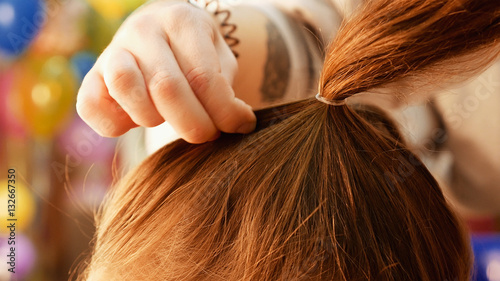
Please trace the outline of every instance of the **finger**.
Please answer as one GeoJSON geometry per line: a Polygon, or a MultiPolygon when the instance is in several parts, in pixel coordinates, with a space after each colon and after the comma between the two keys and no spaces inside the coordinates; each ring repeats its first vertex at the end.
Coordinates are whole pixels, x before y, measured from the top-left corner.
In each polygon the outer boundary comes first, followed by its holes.
{"type": "MultiPolygon", "coordinates": [[[[163,34],[159,34],[145,30],[139,34],[132,31],[127,34],[128,42],[134,41],[142,43],[132,44],[127,45],[129,52],[133,53],[145,80],[147,89],[151,98],[159,113],[174,129],[182,138],[191,143],[201,143],[216,139],[220,134],[202,105],[191,89],[180,68],[163,34]]],[[[123,40],[122,46],[126,44],[123,40]]]]}
{"type": "Polygon", "coordinates": [[[77,111],[81,118],[93,129],[102,136],[107,137],[116,137],[125,133],[131,129],[137,126],[128,115],[109,95],[102,76],[94,67],[87,75],[83,81],[77,97],[77,111]]]}
{"type": "Polygon", "coordinates": [[[146,127],[152,127],[160,125],[165,121],[159,113],[150,97],[145,85],[144,78],[134,57],[131,53],[124,49],[115,47],[107,50],[104,55],[106,55],[103,65],[103,74],[104,80],[110,95],[128,114],[134,123],[146,127]]]}
{"type": "MultiPolygon", "coordinates": [[[[210,26],[200,21],[200,24],[191,28],[177,29],[169,34],[170,44],[180,66],[190,86],[210,116],[217,128],[224,132],[235,133],[248,133],[254,130],[256,119],[251,107],[235,97],[235,95],[231,85],[234,74],[222,73],[221,64],[215,45],[217,40],[224,40],[210,26]],[[196,39],[196,44],[184,44],[184,42],[192,42],[196,39]]],[[[233,57],[232,53],[228,53],[229,57],[233,57]]]]}

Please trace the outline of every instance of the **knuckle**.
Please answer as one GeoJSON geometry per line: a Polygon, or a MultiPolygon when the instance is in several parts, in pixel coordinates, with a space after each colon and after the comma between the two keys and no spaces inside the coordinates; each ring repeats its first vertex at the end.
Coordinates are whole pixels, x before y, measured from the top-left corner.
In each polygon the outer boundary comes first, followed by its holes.
{"type": "Polygon", "coordinates": [[[204,34],[208,34],[213,42],[215,42],[215,40],[218,28],[213,19],[206,13],[204,13],[204,17],[202,18],[206,19],[202,21],[198,20],[198,24],[196,27],[199,32],[204,34]]]}
{"type": "Polygon", "coordinates": [[[178,3],[170,6],[165,12],[164,18],[164,22],[165,26],[169,32],[180,32],[185,25],[189,23],[196,22],[196,20],[193,16],[194,11],[195,13],[195,8],[190,5],[186,3],[178,3]]]}
{"type": "Polygon", "coordinates": [[[205,92],[209,87],[211,81],[214,76],[212,72],[212,70],[207,69],[203,67],[195,67],[186,74],[186,78],[192,90],[197,94],[199,94],[205,92]]]}
{"type": "Polygon", "coordinates": [[[167,9],[166,13],[166,17],[174,21],[177,19],[188,20],[192,18],[197,9],[191,5],[186,3],[177,3],[172,5],[167,9]]]}
{"type": "Polygon", "coordinates": [[[147,102],[147,98],[148,98],[146,91],[141,87],[137,85],[133,86],[128,93],[128,99],[129,107],[135,107],[139,106],[145,102],[147,102]]]}
{"type": "Polygon", "coordinates": [[[126,34],[132,31],[138,34],[144,34],[151,31],[152,27],[156,26],[155,25],[153,21],[152,23],[152,17],[153,16],[148,13],[140,13],[130,18],[126,25],[125,26],[124,30],[119,30],[123,32],[125,37],[127,37],[127,35],[126,34]]]}
{"type": "Polygon", "coordinates": [[[137,85],[130,88],[126,91],[119,93],[113,93],[114,99],[118,102],[122,109],[129,112],[129,113],[133,113],[141,110],[142,107],[149,102],[148,100],[149,98],[145,89],[137,85]]]}
{"type": "MultiPolygon", "coordinates": [[[[107,71],[107,76],[105,72],[105,77],[109,78],[107,82],[108,86],[118,91],[117,93],[119,93],[130,90],[134,87],[135,76],[136,76],[135,70],[131,67],[125,66],[119,67],[110,67],[107,71]]],[[[116,91],[110,91],[110,93],[116,91]]]]}
{"type": "Polygon", "coordinates": [[[213,18],[205,10],[197,8],[190,4],[184,3],[176,3],[178,4],[171,5],[165,13],[165,23],[167,28],[170,32],[177,33],[181,33],[187,29],[195,30],[198,32],[202,32],[210,34],[214,38],[215,31],[217,27],[213,18]]]}
{"type": "Polygon", "coordinates": [[[152,96],[156,95],[157,96],[162,95],[160,96],[164,98],[175,97],[181,84],[182,78],[177,76],[178,75],[173,75],[165,71],[161,71],[154,74],[149,83],[148,87],[152,96]]]}

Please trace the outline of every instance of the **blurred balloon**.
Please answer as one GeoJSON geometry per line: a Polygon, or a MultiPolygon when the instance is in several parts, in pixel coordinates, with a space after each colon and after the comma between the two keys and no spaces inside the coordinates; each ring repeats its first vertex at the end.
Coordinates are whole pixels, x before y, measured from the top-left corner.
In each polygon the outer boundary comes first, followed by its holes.
{"type": "Polygon", "coordinates": [[[68,57],[72,55],[84,47],[89,39],[85,33],[85,21],[88,14],[91,9],[86,3],[81,0],[47,0],[47,8],[50,17],[37,37],[30,48],[30,53],[47,56],[58,55],[62,55],[68,57]],[[62,37],[64,41],[62,42],[62,37]]]}
{"type": "Polygon", "coordinates": [[[57,147],[70,156],[70,157],[77,158],[76,161],[80,163],[81,162],[89,163],[102,162],[113,158],[115,154],[116,139],[103,137],[99,135],[83,121],[77,115],[72,122],[64,132],[57,137],[57,147]]]}
{"type": "Polygon", "coordinates": [[[7,56],[16,56],[22,53],[29,45],[38,33],[45,20],[46,16],[44,9],[44,0],[3,0],[0,3],[0,52],[4,53],[7,56]]]}
{"type": "Polygon", "coordinates": [[[120,19],[136,9],[143,4],[146,0],[88,0],[89,4],[98,12],[104,17],[108,19],[120,19]]]}
{"type": "MultiPolygon", "coordinates": [[[[53,173],[59,181],[63,182],[67,173],[72,173],[72,180],[76,177],[81,177],[83,181],[91,180],[96,176],[101,182],[108,182],[104,177],[111,174],[109,169],[112,165],[115,154],[116,139],[106,138],[100,136],[77,116],[64,132],[58,135],[56,139],[55,146],[59,153],[65,156],[65,162],[61,163],[52,163],[51,168],[53,173]],[[90,167],[93,166],[91,174],[87,168],[82,169],[79,167],[90,167]],[[80,173],[73,173],[76,171],[80,173]]],[[[92,192],[86,188],[87,191],[92,192]]]]}
{"type": "Polygon", "coordinates": [[[14,110],[15,112],[20,104],[13,103],[11,92],[13,82],[14,74],[15,73],[11,70],[5,72],[0,74],[0,128],[1,126],[7,135],[19,138],[25,138],[26,134],[26,130],[25,129],[19,120],[15,118],[14,110]]]}
{"type": "Polygon", "coordinates": [[[55,133],[65,122],[73,111],[75,100],[76,85],[74,76],[69,63],[64,57],[58,56],[41,60],[32,58],[18,65],[15,74],[13,94],[20,100],[21,108],[26,126],[34,135],[47,138],[52,137],[55,133]]]}
{"type": "Polygon", "coordinates": [[[90,40],[89,41],[88,49],[92,51],[97,54],[100,54],[107,46],[111,41],[114,35],[120,26],[122,22],[120,19],[107,19],[105,18],[94,10],[91,9],[88,15],[86,24],[87,36],[90,40]]]}
{"type": "MultiPolygon", "coordinates": [[[[8,245],[8,236],[3,235],[1,236],[0,237],[0,256],[5,257],[7,257],[10,253],[10,245],[8,245]]],[[[0,280],[12,280],[12,274],[7,270],[11,267],[10,266],[7,262],[4,262],[0,263],[0,280]]]]}
{"type": "Polygon", "coordinates": [[[471,240],[472,240],[472,246],[474,251],[475,259],[474,257],[475,265],[474,264],[475,271],[474,276],[476,281],[500,281],[500,234],[486,234],[484,235],[474,235],[471,240]]]}
{"type": "MultiPolygon", "coordinates": [[[[15,247],[15,273],[10,275],[12,279],[0,279],[1,280],[23,280],[31,272],[34,267],[36,260],[36,252],[35,248],[33,244],[26,236],[19,234],[15,235],[15,240],[8,240],[8,237],[0,237],[0,253],[2,257],[6,257],[12,254],[10,247],[15,247]],[[15,244],[9,245],[7,241],[15,241],[15,244]]],[[[10,266],[6,261],[6,267],[2,266],[0,269],[6,272],[10,266]]],[[[0,277],[4,277],[1,274],[0,277]]]]}
{"type": "MultiPolygon", "coordinates": [[[[31,192],[26,186],[16,179],[14,184],[10,183],[15,188],[7,188],[9,183],[6,179],[0,181],[0,201],[4,207],[0,212],[0,222],[7,222],[7,219],[17,219],[16,224],[16,231],[17,233],[26,229],[32,222],[35,214],[36,204],[31,192]],[[11,216],[9,210],[11,206],[6,205],[15,205],[15,210],[12,214],[15,216],[11,216]],[[12,200],[9,194],[15,194],[15,201],[9,201],[12,200]],[[9,190],[15,190],[15,193],[10,193],[9,190]]],[[[4,226],[0,228],[0,233],[5,233],[9,234],[10,230],[4,226]]]]}
{"type": "Polygon", "coordinates": [[[15,61],[15,57],[8,56],[0,51],[0,72],[3,71],[4,71],[9,68],[10,65],[15,61]]]}
{"type": "Polygon", "coordinates": [[[72,56],[71,61],[72,67],[77,78],[78,82],[82,83],[81,82],[90,69],[92,68],[94,64],[97,59],[97,57],[93,52],[87,51],[82,51],[72,56]]]}

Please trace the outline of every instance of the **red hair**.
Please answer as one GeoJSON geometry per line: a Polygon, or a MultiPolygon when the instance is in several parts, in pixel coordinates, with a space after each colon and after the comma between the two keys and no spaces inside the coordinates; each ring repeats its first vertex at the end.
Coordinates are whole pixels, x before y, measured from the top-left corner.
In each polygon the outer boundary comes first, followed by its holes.
{"type": "MultiPolygon", "coordinates": [[[[447,203],[436,181],[418,158],[409,151],[390,120],[379,109],[358,105],[330,106],[313,98],[256,112],[258,119],[257,131],[248,135],[224,135],[214,142],[196,145],[179,140],[159,150],[115,186],[104,203],[96,219],[97,229],[93,253],[80,278],[91,280],[416,280],[422,281],[449,280],[465,281],[470,279],[471,255],[465,232],[447,203]]],[[[409,85],[432,77],[433,83],[457,75],[471,76],[498,56],[500,31],[500,2],[485,0],[372,0],[343,27],[328,51],[319,89],[326,99],[341,100],[358,93],[404,81],[409,85]],[[467,71],[457,72],[456,65],[468,65],[467,71]]]]}

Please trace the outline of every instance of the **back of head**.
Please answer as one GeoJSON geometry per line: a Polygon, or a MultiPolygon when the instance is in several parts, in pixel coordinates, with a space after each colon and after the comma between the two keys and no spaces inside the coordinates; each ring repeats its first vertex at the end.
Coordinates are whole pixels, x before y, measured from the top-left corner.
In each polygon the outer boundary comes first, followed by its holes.
{"type": "MultiPolygon", "coordinates": [[[[98,214],[94,253],[80,278],[91,280],[395,280],[469,280],[471,255],[465,234],[442,194],[437,183],[419,159],[408,150],[389,119],[376,109],[360,106],[334,106],[310,99],[256,112],[259,122],[256,132],[249,135],[223,135],[216,141],[200,145],[193,145],[180,140],[161,149],[115,186],[98,214]]],[[[497,42],[500,36],[500,4],[495,1],[374,0],[345,24],[328,52],[320,86],[321,95],[327,100],[343,100],[355,94],[403,80],[420,81],[432,72],[444,77],[477,71],[498,55],[497,42]],[[455,69],[466,61],[469,69],[460,73],[455,69]]]]}

